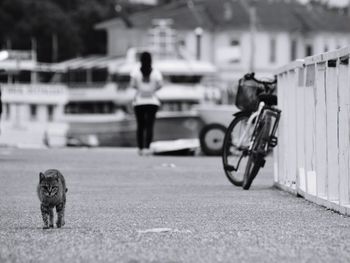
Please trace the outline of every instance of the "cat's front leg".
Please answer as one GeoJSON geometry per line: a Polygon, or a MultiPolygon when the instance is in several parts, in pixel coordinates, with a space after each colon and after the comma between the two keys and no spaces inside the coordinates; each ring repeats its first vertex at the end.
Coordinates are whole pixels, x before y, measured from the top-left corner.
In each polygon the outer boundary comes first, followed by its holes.
{"type": "Polygon", "coordinates": [[[49,207],[42,204],[41,205],[41,211],[42,217],[44,224],[43,229],[47,229],[49,228],[49,224],[48,220],[50,213],[50,209],[49,207]]]}
{"type": "Polygon", "coordinates": [[[49,210],[49,227],[52,228],[54,227],[54,222],[53,224],[54,219],[54,215],[53,210],[51,207],[49,210]]]}
{"type": "Polygon", "coordinates": [[[57,228],[59,228],[65,224],[64,217],[64,213],[65,205],[64,203],[60,203],[60,204],[56,206],[57,218],[57,224],[56,222],[57,228]]]}

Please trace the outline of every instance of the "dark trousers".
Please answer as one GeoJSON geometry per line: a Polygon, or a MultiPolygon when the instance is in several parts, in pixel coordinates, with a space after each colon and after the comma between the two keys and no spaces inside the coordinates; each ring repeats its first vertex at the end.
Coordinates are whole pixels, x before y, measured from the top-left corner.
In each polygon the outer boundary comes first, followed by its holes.
{"type": "Polygon", "coordinates": [[[137,138],[138,148],[140,149],[149,148],[150,145],[153,139],[153,130],[156,117],[157,109],[158,111],[158,106],[156,105],[139,105],[134,107],[135,115],[136,115],[137,127],[137,138]]]}

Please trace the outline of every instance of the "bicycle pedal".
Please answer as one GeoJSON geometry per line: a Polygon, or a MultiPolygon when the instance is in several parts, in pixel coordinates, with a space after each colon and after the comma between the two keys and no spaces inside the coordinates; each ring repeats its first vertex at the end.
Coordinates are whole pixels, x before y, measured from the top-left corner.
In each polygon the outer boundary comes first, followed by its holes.
{"type": "Polygon", "coordinates": [[[278,142],[278,138],[275,136],[271,136],[270,139],[269,143],[269,147],[272,147],[273,148],[277,146],[278,142]]]}
{"type": "Polygon", "coordinates": [[[264,159],[260,161],[260,166],[263,168],[265,166],[266,160],[264,159]]]}
{"type": "Polygon", "coordinates": [[[256,154],[253,156],[255,156],[256,164],[257,164],[261,167],[264,167],[266,162],[265,158],[264,160],[265,154],[258,153],[254,153],[256,154]]]}

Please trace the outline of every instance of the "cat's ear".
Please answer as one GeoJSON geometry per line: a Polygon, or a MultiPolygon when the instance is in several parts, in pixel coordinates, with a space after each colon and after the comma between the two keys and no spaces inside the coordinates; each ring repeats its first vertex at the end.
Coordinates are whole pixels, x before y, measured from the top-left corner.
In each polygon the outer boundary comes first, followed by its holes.
{"type": "Polygon", "coordinates": [[[41,171],[39,175],[39,180],[40,182],[45,179],[45,176],[41,171]]]}
{"type": "Polygon", "coordinates": [[[59,177],[57,172],[54,176],[55,180],[58,182],[59,181],[59,177]]]}

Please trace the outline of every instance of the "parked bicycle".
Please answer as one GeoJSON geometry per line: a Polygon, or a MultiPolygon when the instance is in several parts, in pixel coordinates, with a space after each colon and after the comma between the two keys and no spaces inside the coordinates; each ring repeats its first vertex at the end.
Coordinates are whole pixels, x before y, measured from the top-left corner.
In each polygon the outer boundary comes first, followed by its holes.
{"type": "Polygon", "coordinates": [[[236,186],[242,186],[244,190],[248,190],[261,167],[264,167],[266,155],[277,145],[277,137],[275,136],[279,122],[281,111],[275,107],[277,104],[277,96],[273,94],[276,88],[277,80],[265,81],[256,79],[254,73],[250,73],[245,75],[239,82],[238,90],[236,100],[237,107],[242,110],[234,115],[235,117],[227,128],[223,142],[222,159],[225,173],[229,181],[236,186]]]}

